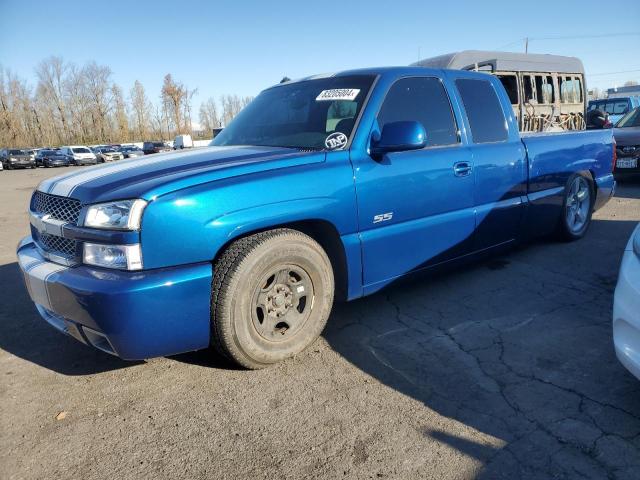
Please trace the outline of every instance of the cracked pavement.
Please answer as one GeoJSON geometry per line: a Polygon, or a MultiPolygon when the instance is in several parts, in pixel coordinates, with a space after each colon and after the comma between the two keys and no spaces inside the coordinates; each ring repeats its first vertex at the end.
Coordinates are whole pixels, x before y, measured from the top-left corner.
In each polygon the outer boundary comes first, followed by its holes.
{"type": "Polygon", "coordinates": [[[611,320],[612,298],[623,248],[640,215],[640,181],[622,183],[616,198],[595,215],[588,237],[576,243],[536,242],[479,263],[462,266],[450,272],[396,284],[372,296],[335,307],[323,337],[306,352],[278,366],[257,372],[240,371],[218,358],[200,352],[130,364],[92,350],[56,332],[39,319],[26,294],[15,263],[14,245],[27,232],[26,207],[30,192],[39,180],[59,172],[43,169],[0,173],[0,356],[0,468],[3,478],[186,478],[226,478],[571,479],[640,479],[640,383],[617,362],[612,347],[611,320]]]}

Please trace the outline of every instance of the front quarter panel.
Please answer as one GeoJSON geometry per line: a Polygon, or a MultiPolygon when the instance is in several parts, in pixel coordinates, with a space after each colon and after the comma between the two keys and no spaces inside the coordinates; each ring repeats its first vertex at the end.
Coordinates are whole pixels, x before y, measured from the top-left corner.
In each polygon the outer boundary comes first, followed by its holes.
{"type": "Polygon", "coordinates": [[[321,220],[331,223],[341,236],[355,232],[357,223],[353,178],[347,152],[329,152],[326,161],[233,177],[187,188],[152,199],[144,214],[141,234],[144,268],[159,268],[213,260],[220,249],[231,240],[251,232],[303,220],[321,220]]]}

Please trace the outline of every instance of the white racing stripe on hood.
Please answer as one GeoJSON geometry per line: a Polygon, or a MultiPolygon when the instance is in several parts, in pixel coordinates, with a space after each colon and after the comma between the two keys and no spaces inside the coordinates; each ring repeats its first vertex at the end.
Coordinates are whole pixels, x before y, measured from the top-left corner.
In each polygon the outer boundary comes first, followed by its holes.
{"type": "MultiPolygon", "coordinates": [[[[61,196],[68,196],[72,193],[74,189],[81,185],[112,174],[120,173],[142,166],[147,166],[175,160],[176,156],[176,152],[170,152],[166,154],[155,154],[153,158],[142,157],[124,160],[115,163],[107,164],[91,168],[87,171],[77,172],[67,175],[51,179],[51,182],[43,182],[39,185],[38,190],[54,195],[61,196]]],[[[199,149],[192,152],[181,154],[186,157],[198,155],[202,153],[199,149]]],[[[215,151],[230,149],[235,147],[217,147],[215,151]]]]}

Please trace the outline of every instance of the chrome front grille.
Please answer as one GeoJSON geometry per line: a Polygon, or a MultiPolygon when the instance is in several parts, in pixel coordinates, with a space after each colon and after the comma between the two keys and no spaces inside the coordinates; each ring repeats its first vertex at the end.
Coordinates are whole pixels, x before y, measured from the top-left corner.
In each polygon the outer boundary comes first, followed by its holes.
{"type": "Polygon", "coordinates": [[[67,258],[75,257],[76,249],[76,241],[74,240],[44,233],[38,233],[37,241],[41,248],[46,252],[61,256],[67,258]]]}
{"type": "Polygon", "coordinates": [[[52,218],[74,224],[77,224],[82,206],[79,200],[51,195],[36,191],[32,197],[31,206],[31,211],[41,214],[49,214],[52,218]]]}

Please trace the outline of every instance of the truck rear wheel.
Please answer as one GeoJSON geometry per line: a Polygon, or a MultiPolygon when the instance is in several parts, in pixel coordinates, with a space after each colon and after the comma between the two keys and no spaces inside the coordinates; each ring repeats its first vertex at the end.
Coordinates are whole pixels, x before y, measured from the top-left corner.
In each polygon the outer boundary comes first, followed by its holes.
{"type": "Polygon", "coordinates": [[[324,328],[331,310],[334,294],[334,277],[330,260],[320,245],[310,237],[298,231],[289,229],[277,229],[255,234],[238,240],[231,244],[214,264],[211,313],[212,344],[219,351],[246,368],[258,369],[283,360],[302,351],[315,341],[324,328]]]}
{"type": "Polygon", "coordinates": [[[574,174],[569,179],[566,185],[562,212],[558,228],[558,232],[562,239],[569,241],[580,239],[585,235],[590,224],[593,211],[594,201],[594,196],[592,180],[580,174],[574,174]]]}

